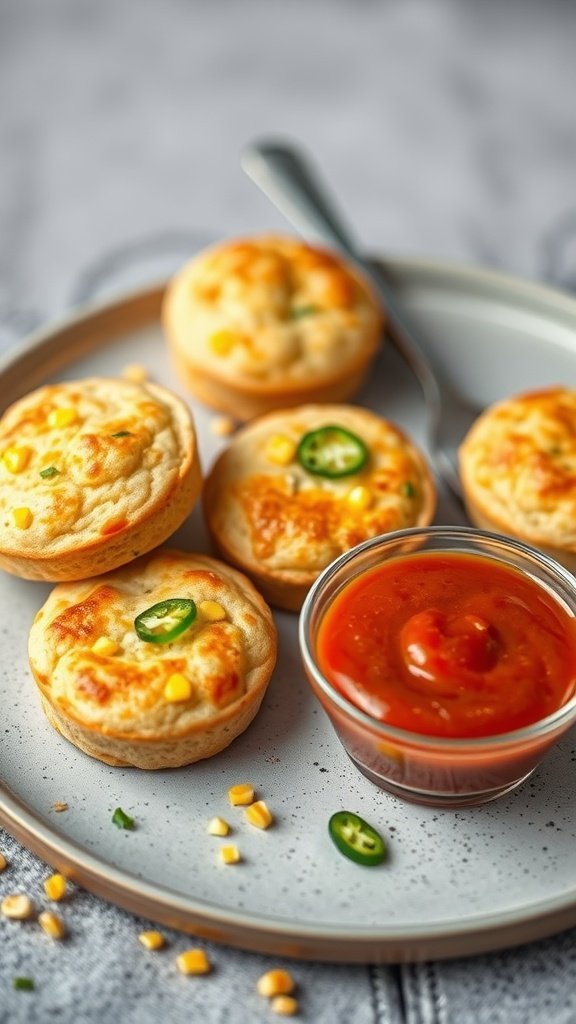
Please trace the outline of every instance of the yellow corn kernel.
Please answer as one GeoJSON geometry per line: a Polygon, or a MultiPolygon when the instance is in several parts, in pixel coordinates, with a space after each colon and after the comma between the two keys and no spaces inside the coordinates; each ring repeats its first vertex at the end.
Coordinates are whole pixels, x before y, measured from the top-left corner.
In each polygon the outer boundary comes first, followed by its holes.
{"type": "Polygon", "coordinates": [[[203,949],[189,949],[178,955],[176,959],[176,964],[179,971],[186,975],[196,975],[209,973],[211,969],[211,965],[206,953],[203,949]]]}
{"type": "Polygon", "coordinates": [[[295,986],[295,982],[291,975],[287,970],[278,968],[279,969],[271,969],[259,978],[256,985],[257,991],[261,996],[268,997],[293,993],[295,986]]]}
{"type": "Polygon", "coordinates": [[[207,828],[208,833],[215,836],[220,836],[220,837],[228,835],[230,828],[229,824],[223,819],[219,817],[213,817],[209,822],[207,828]]]}
{"type": "Polygon", "coordinates": [[[5,897],[0,904],[0,911],[5,917],[17,920],[24,920],[30,918],[34,913],[34,907],[32,902],[28,896],[24,894],[13,894],[5,897]]]}
{"type": "Polygon", "coordinates": [[[239,336],[233,331],[226,329],[221,329],[211,334],[208,340],[208,345],[213,353],[220,356],[224,356],[228,354],[239,340],[239,336]]]}
{"type": "Polygon", "coordinates": [[[66,933],[66,929],[63,920],[51,911],[44,911],[38,915],[38,922],[45,933],[56,940],[62,939],[66,933]]]}
{"type": "Polygon", "coordinates": [[[247,783],[243,783],[232,786],[228,790],[228,796],[230,803],[234,806],[246,806],[250,804],[254,801],[254,789],[252,785],[247,783]]]}
{"type": "Polygon", "coordinates": [[[32,524],[33,516],[31,510],[26,507],[19,507],[12,510],[13,521],[16,527],[23,530],[28,528],[32,524]]]}
{"type": "Polygon", "coordinates": [[[164,688],[164,696],[167,701],[172,702],[180,702],[189,700],[192,694],[192,686],[189,680],[181,673],[174,673],[168,679],[164,688]]]}
{"type": "Polygon", "coordinates": [[[248,822],[257,828],[265,830],[273,823],[273,817],[264,800],[258,800],[246,808],[245,815],[248,822]]]}
{"type": "Polygon", "coordinates": [[[139,934],[138,938],[141,944],[148,950],[158,950],[163,948],[165,944],[165,938],[159,931],[153,930],[144,931],[139,934]]]}
{"type": "Polygon", "coordinates": [[[20,472],[25,469],[29,462],[33,450],[27,446],[11,446],[4,451],[2,458],[5,466],[10,472],[15,474],[20,472]]]}
{"type": "Polygon", "coordinates": [[[55,812],[59,813],[68,810],[68,805],[66,802],[58,801],[52,804],[52,808],[55,812]]]}
{"type": "Polygon", "coordinates": [[[53,901],[59,901],[65,897],[67,885],[66,878],[60,874],[54,874],[46,879],[44,882],[44,888],[47,898],[53,901]]]}
{"type": "Polygon", "coordinates": [[[134,363],[125,366],[122,372],[123,378],[133,382],[140,383],[148,379],[148,371],[143,365],[134,363]]]}
{"type": "Polygon", "coordinates": [[[227,617],[226,610],[218,602],[210,600],[207,600],[200,602],[198,608],[204,618],[211,622],[221,621],[227,617]]]}
{"type": "Polygon", "coordinates": [[[8,864],[8,862],[4,855],[0,852],[0,872],[2,872],[7,868],[8,864]]]}
{"type": "Polygon", "coordinates": [[[290,464],[295,458],[297,446],[295,442],[285,435],[279,434],[271,435],[267,440],[264,451],[265,458],[272,463],[283,466],[290,464]]]}
{"type": "Polygon", "coordinates": [[[349,506],[356,511],[363,511],[369,508],[373,502],[373,494],[367,487],[359,485],[352,488],[347,494],[346,499],[349,506]]]}
{"type": "Polygon", "coordinates": [[[240,854],[237,846],[231,844],[220,847],[220,858],[224,864],[232,864],[240,862],[240,854]]]}
{"type": "Polygon", "coordinates": [[[272,999],[270,1005],[271,1010],[278,1015],[291,1016],[297,1014],[299,1008],[297,1000],[293,997],[289,995],[279,995],[272,999]]]}
{"type": "Polygon", "coordinates": [[[77,421],[77,413],[75,409],[70,407],[60,407],[52,410],[48,415],[47,422],[50,427],[62,428],[71,425],[77,421]]]}
{"type": "Polygon", "coordinates": [[[105,656],[112,656],[119,650],[119,644],[115,641],[105,636],[100,636],[92,646],[91,650],[94,653],[105,656]]]}

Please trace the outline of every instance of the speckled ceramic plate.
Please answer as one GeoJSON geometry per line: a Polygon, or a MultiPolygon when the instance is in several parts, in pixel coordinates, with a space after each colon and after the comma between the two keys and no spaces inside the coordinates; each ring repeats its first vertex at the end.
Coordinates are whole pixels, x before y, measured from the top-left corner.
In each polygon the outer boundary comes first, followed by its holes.
{"type": "MultiPolygon", "coordinates": [[[[246,948],[296,957],[348,961],[390,961],[457,956],[518,944],[576,924],[574,735],[566,737],[524,786],[496,803],[468,810],[442,811],[405,804],[378,790],[352,767],[306,684],[298,656],[296,616],[279,613],[280,657],[263,709],[247,732],[216,758],[183,769],[150,773],[112,768],[87,757],[56,734],[43,717],[26,660],[28,626],[50,587],[0,575],[2,655],[0,673],[0,822],[23,843],[88,888],[130,910],[195,934],[246,948]],[[362,869],[338,854],[327,836],[327,820],[340,807],[358,811],[390,839],[390,862],[375,869],[362,869]],[[273,810],[277,824],[265,833],[249,828],[239,810],[227,806],[227,788],[238,781],[251,781],[273,810]],[[219,841],[206,834],[207,818],[220,813],[230,819],[244,860],[237,866],[222,866],[217,855],[219,841]],[[136,818],[137,830],[122,833],[110,821],[117,805],[136,818]],[[69,810],[56,814],[52,804],[66,801],[69,810]]],[[[491,273],[431,264],[393,261],[390,265],[408,309],[426,335],[431,350],[465,394],[480,405],[529,387],[561,382],[576,386],[576,301],[552,291],[491,273]]],[[[168,366],[158,322],[161,288],[92,310],[36,337],[0,366],[2,405],[46,380],[120,371],[129,362],[145,363],[155,380],[181,391],[168,366]]],[[[423,419],[419,390],[391,347],[383,350],[370,385],[358,400],[396,420],[421,442],[423,419]]],[[[205,468],[223,443],[210,432],[211,413],[193,403],[205,468]]],[[[206,550],[207,542],[198,510],[175,538],[185,548],[206,550]]],[[[436,522],[464,522],[460,509],[442,499],[436,522]]]]}

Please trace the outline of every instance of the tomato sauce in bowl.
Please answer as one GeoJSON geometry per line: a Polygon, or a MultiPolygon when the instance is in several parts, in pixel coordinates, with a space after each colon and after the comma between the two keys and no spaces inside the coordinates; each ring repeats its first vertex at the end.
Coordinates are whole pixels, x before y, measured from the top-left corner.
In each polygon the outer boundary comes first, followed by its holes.
{"type": "Polygon", "coordinates": [[[515,540],[471,528],[431,527],[400,531],[363,543],[331,564],[311,588],[300,616],[300,644],[305,670],[313,690],[327,712],[341,742],[358,768],[378,785],[407,800],[442,806],[458,806],[487,802],[515,788],[533,771],[549,748],[576,722],[576,579],[546,555],[515,540]]]}

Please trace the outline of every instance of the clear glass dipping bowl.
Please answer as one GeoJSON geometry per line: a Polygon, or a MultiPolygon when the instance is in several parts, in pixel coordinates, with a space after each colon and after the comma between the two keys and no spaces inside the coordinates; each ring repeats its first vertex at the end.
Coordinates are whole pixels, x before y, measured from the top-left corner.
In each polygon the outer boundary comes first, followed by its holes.
{"type": "Polygon", "coordinates": [[[358,576],[386,561],[417,552],[436,552],[480,555],[521,571],[555,597],[569,615],[576,618],[576,578],[547,555],[518,541],[472,528],[439,526],[399,531],[364,542],[337,559],[320,575],[308,593],[300,615],[299,638],[304,667],[312,689],[326,711],[341,742],[355,765],[375,784],[403,799],[433,806],[455,807],[479,804],[493,800],[514,789],[531,774],[549,749],[576,722],[576,695],[552,714],[524,728],[483,738],[457,739],[422,735],[389,725],[370,716],[350,702],[328,681],[320,670],[315,656],[315,641],[323,615],[343,586],[358,576]]]}

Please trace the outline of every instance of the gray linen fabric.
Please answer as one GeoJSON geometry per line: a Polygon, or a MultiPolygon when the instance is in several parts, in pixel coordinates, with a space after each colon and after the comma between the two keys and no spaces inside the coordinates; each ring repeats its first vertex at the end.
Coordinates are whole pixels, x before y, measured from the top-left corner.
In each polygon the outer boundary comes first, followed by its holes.
{"type": "MultiPolygon", "coordinates": [[[[191,250],[211,238],[284,226],[280,218],[239,171],[238,154],[245,141],[264,133],[293,136],[316,153],[366,244],[376,249],[482,263],[576,287],[576,135],[574,125],[576,6],[560,2],[445,0],[292,0],[222,0],[212,4],[198,0],[0,0],[0,346],[5,347],[82,300],[111,296],[134,284],[144,284],[174,269],[191,250]]],[[[0,920],[0,1022],[183,1022],[242,1024],[272,1019],[270,1011],[254,993],[255,978],[272,963],[266,957],[206,944],[216,968],[208,979],[184,979],[174,971],[174,955],[191,944],[190,938],[172,932],[166,952],[148,955],[135,936],[145,923],[78,890],[63,907],[71,937],[61,945],[51,942],[33,925],[0,920]],[[31,993],[12,990],[13,976],[32,975],[38,987],[31,993]]],[[[576,1019],[574,931],[527,947],[468,960],[399,967],[350,967],[300,963],[290,965],[301,987],[301,1019],[320,1024],[469,1024],[568,1024],[576,1019]]],[[[0,892],[24,889],[40,899],[46,866],[1,832],[0,845],[12,863],[0,879],[0,892]]]]}

